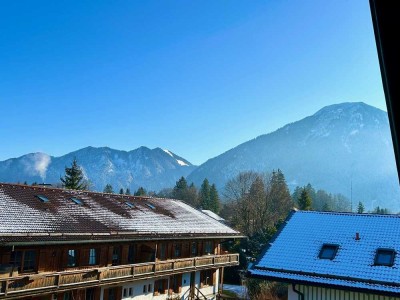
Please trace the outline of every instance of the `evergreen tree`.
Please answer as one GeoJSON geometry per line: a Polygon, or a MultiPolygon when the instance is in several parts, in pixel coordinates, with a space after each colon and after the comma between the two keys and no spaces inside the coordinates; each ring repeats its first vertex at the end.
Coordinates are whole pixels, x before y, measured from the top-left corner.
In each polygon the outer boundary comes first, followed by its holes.
{"type": "Polygon", "coordinates": [[[123,195],[124,193],[124,192],[123,188],[120,188],[119,194],[123,195]]]}
{"type": "Polygon", "coordinates": [[[306,188],[304,187],[298,200],[298,204],[300,209],[303,210],[311,210],[312,208],[312,200],[308,193],[306,188]]]}
{"type": "Polygon", "coordinates": [[[76,190],[83,190],[88,189],[88,185],[87,182],[85,182],[84,178],[83,173],[77,162],[76,158],[75,157],[70,167],[65,167],[65,175],[64,177],[60,177],[60,179],[64,188],[76,190]]]}
{"type": "Polygon", "coordinates": [[[173,189],[172,197],[175,199],[182,200],[186,200],[186,196],[188,189],[188,187],[186,179],[182,176],[176,183],[175,187],[173,189]]]}
{"type": "Polygon", "coordinates": [[[147,195],[147,191],[142,187],[137,188],[139,189],[134,193],[134,196],[143,196],[147,195]]]}
{"type": "Polygon", "coordinates": [[[280,219],[285,218],[294,205],[283,173],[279,168],[277,171],[273,171],[269,181],[269,187],[267,191],[267,197],[268,209],[270,213],[271,220],[274,224],[280,219]]]}
{"type": "Polygon", "coordinates": [[[103,192],[106,193],[114,193],[113,188],[111,184],[107,184],[104,189],[103,192]]]}
{"type": "Polygon", "coordinates": [[[131,195],[130,189],[128,188],[126,188],[125,194],[127,195],[131,195]]]}
{"type": "Polygon", "coordinates": [[[205,210],[209,210],[211,209],[210,192],[210,187],[209,182],[207,178],[205,178],[201,186],[199,193],[199,199],[201,208],[205,210]]]}
{"type": "Polygon", "coordinates": [[[211,207],[210,210],[216,213],[218,213],[220,209],[220,201],[217,189],[215,184],[212,184],[211,188],[210,189],[210,203],[211,207]]]}
{"type": "Polygon", "coordinates": [[[357,212],[359,213],[363,213],[365,209],[363,203],[360,201],[358,204],[357,212]]]}

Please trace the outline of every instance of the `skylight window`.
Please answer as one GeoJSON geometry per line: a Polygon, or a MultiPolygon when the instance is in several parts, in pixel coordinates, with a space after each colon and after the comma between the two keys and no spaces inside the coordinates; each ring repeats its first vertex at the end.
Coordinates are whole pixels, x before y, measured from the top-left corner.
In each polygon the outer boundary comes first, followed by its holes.
{"type": "Polygon", "coordinates": [[[395,250],[391,249],[377,249],[375,257],[375,265],[388,266],[393,266],[394,262],[394,259],[396,254],[395,250]]]}
{"type": "Polygon", "coordinates": [[[330,244],[323,244],[323,245],[320,251],[319,256],[320,259],[328,259],[333,260],[335,257],[339,247],[338,245],[330,244]]]}
{"type": "Polygon", "coordinates": [[[151,205],[153,204],[147,203],[146,202],[146,206],[147,206],[153,210],[155,210],[155,206],[151,205]]]}
{"type": "Polygon", "coordinates": [[[75,204],[79,205],[83,205],[83,201],[75,197],[71,197],[70,200],[74,202],[75,204]]]}
{"type": "Polygon", "coordinates": [[[128,201],[124,203],[130,208],[134,208],[136,206],[131,202],[128,201]]]}
{"type": "Polygon", "coordinates": [[[46,196],[42,195],[36,195],[36,196],[41,202],[45,203],[49,202],[49,200],[46,196]]]}

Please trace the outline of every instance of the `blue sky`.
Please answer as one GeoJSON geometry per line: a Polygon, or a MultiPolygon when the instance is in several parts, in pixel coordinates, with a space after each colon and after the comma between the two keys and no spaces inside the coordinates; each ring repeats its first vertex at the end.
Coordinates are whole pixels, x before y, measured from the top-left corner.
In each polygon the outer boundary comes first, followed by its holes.
{"type": "Polygon", "coordinates": [[[197,165],[243,142],[314,113],[325,105],[351,101],[362,101],[386,110],[368,2],[359,0],[317,1],[238,1],[234,0],[174,1],[13,1],[3,1],[0,13],[0,135],[1,139],[0,160],[40,150],[56,157],[87,146],[106,146],[122,150],[131,150],[143,145],[151,148],[158,147],[169,149],[197,165]]]}

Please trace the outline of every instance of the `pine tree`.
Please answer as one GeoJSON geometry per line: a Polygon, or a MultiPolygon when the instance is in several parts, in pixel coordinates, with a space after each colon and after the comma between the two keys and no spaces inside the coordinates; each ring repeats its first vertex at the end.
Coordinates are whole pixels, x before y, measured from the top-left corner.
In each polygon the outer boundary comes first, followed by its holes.
{"type": "Polygon", "coordinates": [[[82,170],[81,169],[77,162],[76,158],[75,157],[70,167],[71,168],[65,167],[65,175],[64,177],[60,177],[60,179],[64,188],[76,190],[83,190],[88,189],[88,185],[87,182],[85,182],[82,170]]]}
{"type": "Polygon", "coordinates": [[[357,212],[359,213],[363,213],[365,209],[363,203],[360,201],[358,204],[357,212]]]}
{"type": "Polygon", "coordinates": [[[137,188],[139,189],[134,193],[134,196],[143,196],[147,195],[147,191],[142,187],[137,188]]]}
{"type": "Polygon", "coordinates": [[[182,176],[176,183],[175,188],[174,186],[172,195],[174,199],[182,200],[186,200],[186,196],[188,189],[188,187],[186,179],[182,176]]]}
{"type": "Polygon", "coordinates": [[[114,192],[113,188],[111,184],[107,184],[104,189],[103,192],[106,193],[114,193],[114,192]]]}
{"type": "Polygon", "coordinates": [[[271,213],[273,223],[277,223],[279,219],[284,219],[293,207],[293,202],[283,173],[279,168],[277,171],[273,171],[269,183],[269,188],[267,194],[268,209],[271,213]]]}
{"type": "Polygon", "coordinates": [[[210,187],[209,182],[207,178],[205,178],[201,186],[199,193],[199,199],[201,208],[205,210],[209,210],[211,209],[210,194],[210,187]]]}
{"type": "Polygon", "coordinates": [[[299,199],[298,200],[298,204],[300,209],[303,210],[311,210],[312,206],[312,200],[309,194],[308,193],[307,189],[304,187],[302,191],[299,199]]]}
{"type": "Polygon", "coordinates": [[[217,189],[215,184],[212,184],[211,188],[210,189],[210,210],[216,213],[218,213],[220,209],[220,201],[217,189]]]}
{"type": "Polygon", "coordinates": [[[131,195],[130,189],[128,188],[126,188],[125,195],[131,195]]]}
{"type": "Polygon", "coordinates": [[[123,188],[120,188],[119,194],[123,195],[124,193],[124,192],[123,188]]]}

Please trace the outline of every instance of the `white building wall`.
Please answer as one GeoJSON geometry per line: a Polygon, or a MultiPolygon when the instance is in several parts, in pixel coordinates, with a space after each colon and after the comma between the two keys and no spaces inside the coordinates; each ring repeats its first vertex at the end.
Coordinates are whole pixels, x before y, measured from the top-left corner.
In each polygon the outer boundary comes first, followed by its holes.
{"type": "MultiPolygon", "coordinates": [[[[383,296],[371,294],[334,289],[319,287],[296,285],[296,290],[298,290],[304,294],[304,300],[338,300],[336,299],[345,300],[400,300],[400,298],[395,297],[383,296]]],[[[294,292],[291,283],[288,287],[288,300],[301,300],[301,296],[294,292]]]]}
{"type": "MultiPolygon", "coordinates": [[[[122,300],[164,300],[168,298],[168,294],[162,294],[154,297],[155,278],[143,280],[126,283],[122,285],[122,300]]],[[[195,272],[195,286],[209,299],[214,299],[218,291],[219,281],[219,270],[216,270],[216,281],[214,285],[212,285],[212,277],[210,280],[210,285],[205,286],[202,288],[200,288],[200,271],[195,272]]],[[[187,297],[190,288],[190,284],[191,272],[182,274],[182,287],[180,295],[187,297]]],[[[108,287],[102,287],[100,294],[100,300],[104,300],[104,289],[108,287]]],[[[165,277],[161,277],[156,279],[169,279],[169,275],[165,277]]]]}

